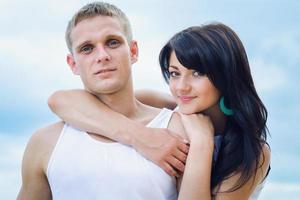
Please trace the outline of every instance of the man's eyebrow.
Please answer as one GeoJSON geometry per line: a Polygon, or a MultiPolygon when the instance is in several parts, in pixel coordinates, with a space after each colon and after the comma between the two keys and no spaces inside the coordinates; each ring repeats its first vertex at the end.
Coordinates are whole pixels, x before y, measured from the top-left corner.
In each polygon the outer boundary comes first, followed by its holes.
{"type": "Polygon", "coordinates": [[[126,39],[120,34],[110,34],[106,36],[107,39],[112,38],[123,39],[121,40],[126,39]]]}
{"type": "Polygon", "coordinates": [[[173,68],[177,70],[178,70],[178,67],[174,66],[175,65],[170,65],[169,68],[173,68]]]}

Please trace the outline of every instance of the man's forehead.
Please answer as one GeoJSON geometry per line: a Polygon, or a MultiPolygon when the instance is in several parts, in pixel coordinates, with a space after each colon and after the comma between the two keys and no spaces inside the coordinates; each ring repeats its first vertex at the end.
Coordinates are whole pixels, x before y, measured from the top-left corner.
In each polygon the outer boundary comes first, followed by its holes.
{"type": "Polygon", "coordinates": [[[95,37],[101,37],[105,38],[106,37],[115,35],[116,36],[122,37],[126,37],[121,25],[121,24],[118,19],[114,17],[104,16],[97,16],[91,18],[85,19],[79,22],[72,30],[70,35],[73,42],[74,44],[78,40],[83,40],[84,38],[95,37]]]}

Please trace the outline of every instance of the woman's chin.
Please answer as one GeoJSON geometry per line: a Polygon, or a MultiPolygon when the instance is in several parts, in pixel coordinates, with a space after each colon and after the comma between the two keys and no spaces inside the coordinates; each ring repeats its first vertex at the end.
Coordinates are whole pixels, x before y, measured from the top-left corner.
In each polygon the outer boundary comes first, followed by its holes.
{"type": "Polygon", "coordinates": [[[190,108],[187,108],[179,106],[178,111],[183,114],[189,115],[190,114],[199,113],[195,110],[190,108]]]}

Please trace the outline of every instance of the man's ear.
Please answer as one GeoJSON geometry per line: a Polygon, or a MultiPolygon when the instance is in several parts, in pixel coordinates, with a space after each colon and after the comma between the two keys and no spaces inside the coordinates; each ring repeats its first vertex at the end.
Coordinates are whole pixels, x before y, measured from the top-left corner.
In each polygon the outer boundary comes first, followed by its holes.
{"type": "Polygon", "coordinates": [[[75,62],[74,58],[72,54],[68,54],[67,57],[67,62],[71,69],[73,73],[73,74],[78,75],[80,75],[80,70],[77,66],[75,62]]]}
{"type": "Polygon", "coordinates": [[[137,62],[138,58],[138,48],[137,41],[133,40],[132,40],[130,44],[131,60],[131,64],[135,64],[133,63],[137,62]]]}

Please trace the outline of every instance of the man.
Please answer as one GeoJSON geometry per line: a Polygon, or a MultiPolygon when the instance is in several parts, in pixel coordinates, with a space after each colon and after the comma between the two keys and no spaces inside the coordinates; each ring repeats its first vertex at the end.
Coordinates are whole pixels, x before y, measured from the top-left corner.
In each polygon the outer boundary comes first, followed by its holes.
{"type": "MultiPolygon", "coordinates": [[[[60,122],[39,130],[31,137],[24,154],[22,168],[22,185],[18,199],[80,199],[176,199],[177,195],[175,179],[167,175],[157,166],[142,157],[131,148],[114,142],[108,138],[77,130],[66,124],[60,122]]],[[[77,12],[69,23],[66,34],[67,43],[71,54],[67,55],[67,61],[73,73],[80,76],[86,90],[90,92],[112,109],[130,119],[145,125],[149,122],[158,124],[157,128],[162,128],[161,123],[167,124],[172,114],[142,104],[135,99],[133,91],[131,73],[131,65],[137,61],[138,55],[137,41],[132,40],[129,22],[123,12],[114,6],[106,3],[95,2],[85,6],[77,12]],[[165,115],[162,121],[156,120],[158,115],[165,115]]],[[[171,121],[169,126],[172,130],[182,132],[182,127],[178,126],[180,120],[175,115],[171,121]]],[[[185,145],[179,144],[183,152],[187,153],[188,149],[185,145]]]]}

